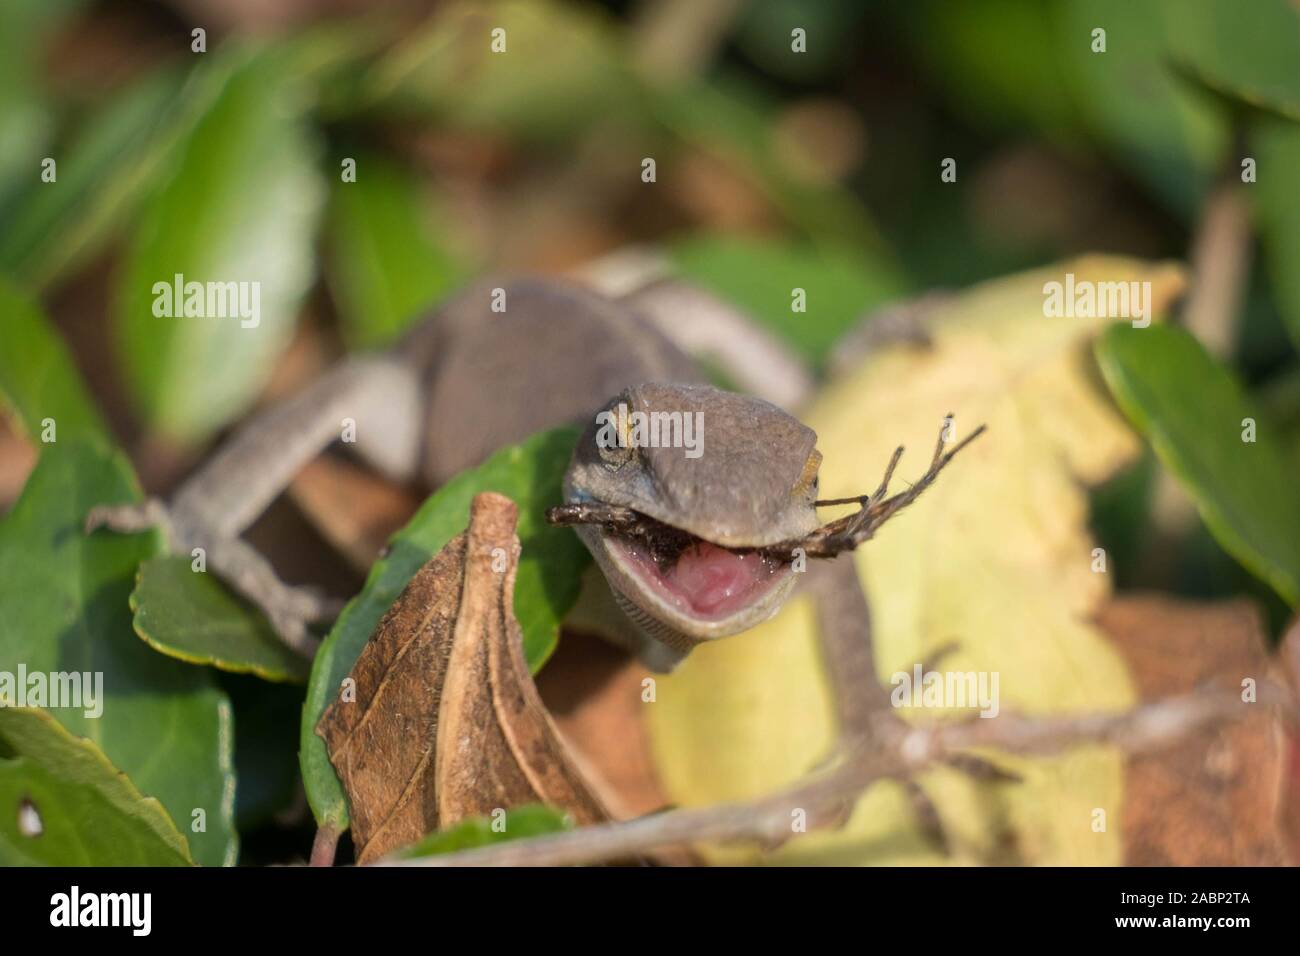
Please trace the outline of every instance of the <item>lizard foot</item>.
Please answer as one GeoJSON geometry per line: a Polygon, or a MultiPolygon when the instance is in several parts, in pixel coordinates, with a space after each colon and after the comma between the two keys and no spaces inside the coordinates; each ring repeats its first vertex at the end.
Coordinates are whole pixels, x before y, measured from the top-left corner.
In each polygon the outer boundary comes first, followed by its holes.
{"type": "Polygon", "coordinates": [[[248,543],[239,538],[219,538],[207,548],[207,566],[236,592],[262,611],[284,644],[307,658],[313,657],[319,646],[319,640],[311,631],[309,625],[331,621],[341,609],[342,602],[324,595],[312,588],[289,585],[282,581],[266,558],[248,543]]]}
{"type": "Polygon", "coordinates": [[[286,646],[309,658],[315,655],[320,640],[310,631],[310,625],[333,621],[345,602],[324,595],[312,588],[290,586],[280,579],[268,561],[253,547],[239,538],[208,534],[200,522],[182,515],[174,517],[160,500],[151,498],[139,504],[103,505],[92,508],[84,520],[87,534],[104,527],[125,534],[160,527],[167,533],[170,550],[182,554],[192,553],[194,549],[202,549],[207,566],[230,587],[264,614],[277,635],[286,646]]]}

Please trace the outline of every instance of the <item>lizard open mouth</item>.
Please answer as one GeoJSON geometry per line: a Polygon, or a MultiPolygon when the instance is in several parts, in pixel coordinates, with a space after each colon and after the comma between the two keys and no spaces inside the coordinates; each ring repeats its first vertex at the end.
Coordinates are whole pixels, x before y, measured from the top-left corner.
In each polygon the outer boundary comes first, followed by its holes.
{"type": "Polygon", "coordinates": [[[719,622],[758,603],[787,583],[793,573],[790,562],[756,550],[728,549],[680,530],[656,523],[652,533],[631,537],[614,534],[605,536],[611,555],[623,565],[626,571],[667,605],[682,614],[701,621],[719,622]]]}

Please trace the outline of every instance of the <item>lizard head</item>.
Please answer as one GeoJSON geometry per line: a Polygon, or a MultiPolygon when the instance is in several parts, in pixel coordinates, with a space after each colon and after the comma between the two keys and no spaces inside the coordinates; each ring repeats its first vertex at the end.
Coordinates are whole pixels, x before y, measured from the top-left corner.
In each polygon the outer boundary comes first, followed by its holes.
{"type": "Polygon", "coordinates": [[[564,484],[568,503],[598,503],[632,509],[647,519],[648,535],[632,538],[593,524],[577,529],[604,574],[620,607],[646,635],[682,655],[696,644],[744,631],[774,615],[794,587],[795,573],[791,563],[751,550],[799,538],[819,527],[815,506],[820,461],[815,433],[782,410],[761,400],[705,386],[645,384],[627,389],[601,407],[577,444],[564,484]]]}

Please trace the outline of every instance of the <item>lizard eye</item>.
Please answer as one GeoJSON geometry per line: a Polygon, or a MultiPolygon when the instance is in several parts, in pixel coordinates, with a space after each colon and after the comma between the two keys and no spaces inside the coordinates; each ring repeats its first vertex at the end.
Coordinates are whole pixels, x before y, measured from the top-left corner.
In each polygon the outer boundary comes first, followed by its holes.
{"type": "Polygon", "coordinates": [[[601,460],[612,470],[619,469],[634,457],[635,448],[629,446],[609,445],[598,442],[597,447],[601,460]]]}
{"type": "Polygon", "coordinates": [[[626,417],[615,417],[612,411],[608,411],[597,417],[602,426],[597,432],[595,440],[598,453],[601,459],[610,470],[617,470],[631,460],[635,453],[635,448],[630,438],[626,417]]]}
{"type": "Polygon", "coordinates": [[[797,498],[810,492],[815,498],[819,487],[819,471],[823,456],[815,448],[806,460],[801,474],[792,488],[792,496],[797,498]]]}

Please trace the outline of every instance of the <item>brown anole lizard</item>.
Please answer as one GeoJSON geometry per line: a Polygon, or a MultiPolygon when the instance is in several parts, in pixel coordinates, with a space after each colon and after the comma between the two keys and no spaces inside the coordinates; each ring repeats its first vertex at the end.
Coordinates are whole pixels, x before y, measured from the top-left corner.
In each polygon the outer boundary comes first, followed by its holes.
{"type": "MultiPolygon", "coordinates": [[[[697,643],[744,631],[777,612],[794,585],[797,555],[782,548],[818,531],[816,435],[785,411],[761,399],[706,387],[692,362],[641,314],[653,310],[654,288],[620,300],[552,279],[477,284],[440,307],[385,354],[346,358],[297,395],[251,419],[164,504],[97,507],[86,524],[128,531],[161,524],[178,553],[204,548],[208,567],[265,613],[285,642],[309,654],[315,644],[307,625],[328,617],[335,607],[309,590],[288,586],[240,535],[284,488],[303,464],[339,438],[345,419],[354,422],[357,453],[389,477],[435,487],[496,449],[548,427],[571,422],[587,424],[565,479],[567,505],[617,507],[635,516],[640,536],[627,534],[599,517],[576,523],[625,617],[604,622],[652,668],[669,669],[697,643]],[[621,404],[635,411],[702,416],[701,454],[688,456],[681,447],[600,446],[596,416],[621,404]]],[[[706,296],[677,284],[664,284],[665,301],[715,307],[706,296]]],[[[836,537],[837,550],[848,550],[870,533],[836,537]]]]}

